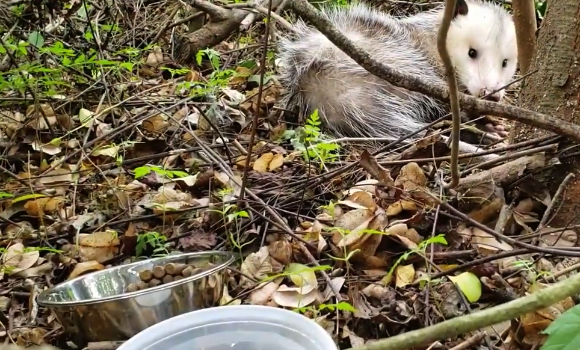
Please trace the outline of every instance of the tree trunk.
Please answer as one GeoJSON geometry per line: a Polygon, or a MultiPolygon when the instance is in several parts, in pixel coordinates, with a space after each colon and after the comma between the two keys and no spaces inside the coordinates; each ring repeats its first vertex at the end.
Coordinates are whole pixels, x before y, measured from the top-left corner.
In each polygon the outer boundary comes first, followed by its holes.
{"type": "MultiPolygon", "coordinates": [[[[536,53],[529,71],[538,70],[527,78],[523,84],[520,96],[520,105],[525,108],[552,115],[566,121],[580,125],[580,1],[576,0],[549,1],[547,12],[538,33],[536,53]]],[[[580,218],[577,207],[580,203],[580,156],[562,160],[562,165],[555,166],[538,180],[547,186],[552,196],[565,176],[571,172],[576,176],[568,185],[562,199],[562,207],[558,210],[555,218],[550,222],[550,226],[564,226],[568,224],[580,224],[580,218]]],[[[510,136],[511,141],[519,142],[548,134],[544,131],[537,130],[526,125],[516,124],[510,136]]],[[[574,148],[572,152],[580,151],[580,148],[574,148]]]]}

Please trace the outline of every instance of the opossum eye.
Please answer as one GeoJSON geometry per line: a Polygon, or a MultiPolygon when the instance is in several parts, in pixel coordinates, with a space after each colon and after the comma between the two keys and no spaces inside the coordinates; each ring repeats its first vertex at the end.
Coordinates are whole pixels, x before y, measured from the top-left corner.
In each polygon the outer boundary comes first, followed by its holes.
{"type": "Polygon", "coordinates": [[[506,68],[507,64],[507,59],[504,59],[502,62],[502,67],[505,68],[506,68]]]}
{"type": "Polygon", "coordinates": [[[475,59],[477,56],[477,51],[474,49],[470,49],[468,53],[469,57],[473,59],[475,59]]]}

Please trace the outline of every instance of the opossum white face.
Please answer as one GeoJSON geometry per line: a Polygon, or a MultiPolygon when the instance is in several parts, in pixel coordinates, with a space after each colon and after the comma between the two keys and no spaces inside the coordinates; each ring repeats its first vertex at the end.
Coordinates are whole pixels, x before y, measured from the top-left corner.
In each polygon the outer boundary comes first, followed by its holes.
{"type": "MultiPolygon", "coordinates": [[[[466,88],[471,95],[482,97],[494,91],[503,87],[510,82],[516,70],[517,60],[517,49],[515,29],[511,15],[500,6],[485,2],[457,0],[456,14],[449,29],[447,44],[449,52],[457,73],[458,82],[466,88]]],[[[505,94],[505,89],[486,98],[490,100],[500,101],[505,94]]]]}

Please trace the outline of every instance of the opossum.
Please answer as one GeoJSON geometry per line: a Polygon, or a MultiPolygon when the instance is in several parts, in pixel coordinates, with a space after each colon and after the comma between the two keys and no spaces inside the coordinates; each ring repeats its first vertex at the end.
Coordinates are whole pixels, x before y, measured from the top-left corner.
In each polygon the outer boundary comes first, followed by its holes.
{"type": "MultiPolygon", "coordinates": [[[[316,108],[323,122],[336,137],[359,137],[397,139],[418,129],[448,113],[450,109],[448,104],[422,94],[394,86],[368,72],[334,45],[320,32],[299,19],[295,25],[297,33],[294,38],[284,38],[279,41],[279,64],[281,68],[279,80],[286,91],[282,99],[287,109],[300,109],[308,117],[316,108]]],[[[411,16],[399,18],[378,11],[362,3],[355,3],[347,7],[325,7],[320,12],[348,38],[365,50],[375,59],[401,72],[414,75],[431,84],[447,84],[437,47],[437,36],[444,10],[443,6],[411,16]]],[[[447,41],[448,50],[455,67],[458,85],[462,92],[481,97],[508,84],[516,73],[517,51],[515,28],[511,14],[499,5],[479,0],[457,0],[458,5],[464,6],[462,11],[456,11],[448,32],[447,41]]],[[[486,98],[497,102],[503,99],[506,91],[502,90],[486,98]]]]}

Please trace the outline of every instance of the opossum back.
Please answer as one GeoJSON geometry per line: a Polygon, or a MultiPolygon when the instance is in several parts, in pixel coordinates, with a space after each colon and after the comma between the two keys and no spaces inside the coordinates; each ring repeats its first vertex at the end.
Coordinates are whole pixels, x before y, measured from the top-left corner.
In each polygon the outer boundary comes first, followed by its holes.
{"type": "MultiPolygon", "coordinates": [[[[398,137],[421,126],[427,120],[429,115],[438,115],[441,111],[439,105],[428,97],[396,87],[366,71],[333,44],[322,33],[300,21],[296,25],[299,34],[294,40],[286,39],[280,41],[280,60],[285,70],[280,79],[287,88],[291,106],[295,105],[301,107],[306,113],[310,113],[316,108],[337,135],[362,135],[372,137],[398,137]]],[[[333,23],[343,34],[370,54],[377,60],[402,72],[418,76],[430,83],[438,83],[442,82],[428,58],[413,39],[412,29],[394,18],[359,4],[346,9],[330,8],[322,11],[323,15],[333,23]]]]}

